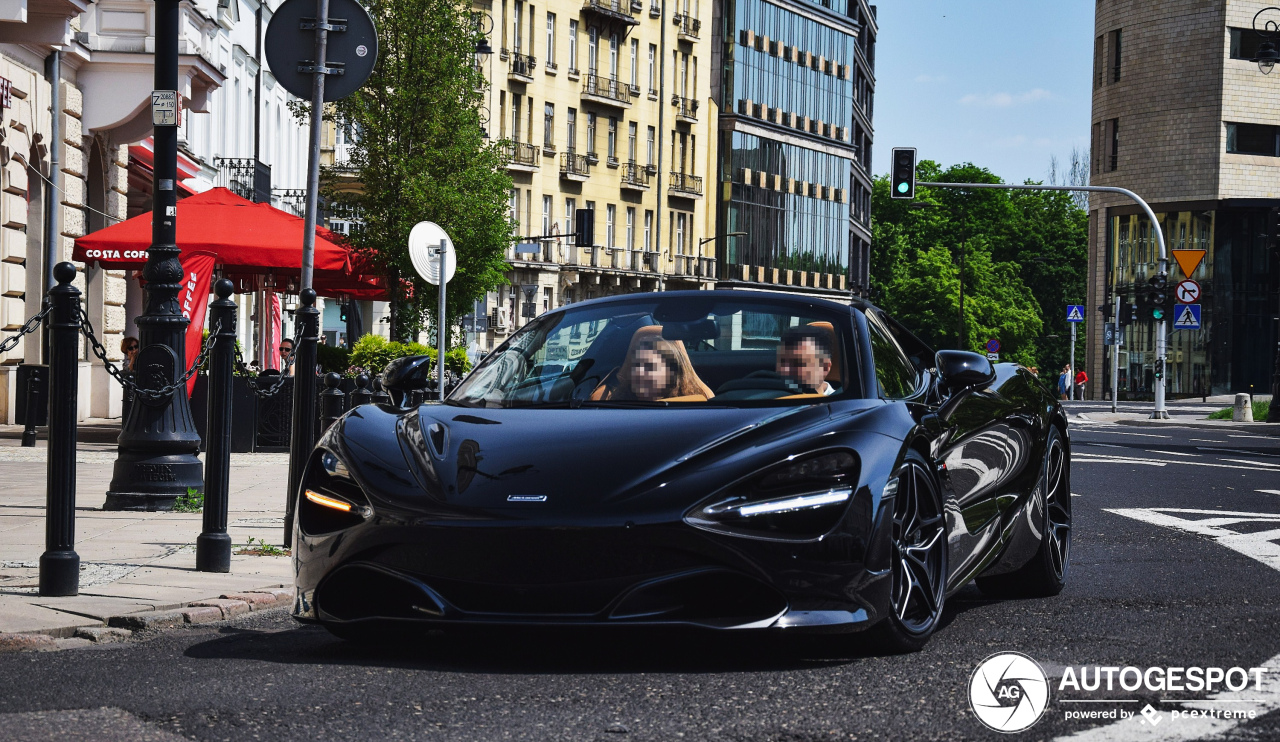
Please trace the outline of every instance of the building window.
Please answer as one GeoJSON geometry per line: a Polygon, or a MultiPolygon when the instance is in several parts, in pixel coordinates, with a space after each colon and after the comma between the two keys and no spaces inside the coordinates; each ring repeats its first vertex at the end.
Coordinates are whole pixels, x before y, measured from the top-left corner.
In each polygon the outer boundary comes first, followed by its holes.
{"type": "Polygon", "coordinates": [[[628,161],[633,164],[636,162],[637,150],[638,126],[637,122],[629,122],[628,127],[628,161]]]}
{"type": "Polygon", "coordinates": [[[647,132],[647,160],[646,164],[649,166],[654,166],[655,162],[656,136],[656,128],[653,126],[649,126],[647,132]]]}
{"type": "Polygon", "coordinates": [[[570,72],[578,72],[577,56],[579,22],[576,20],[570,20],[568,34],[568,62],[570,72]]]}
{"type": "Polygon", "coordinates": [[[551,148],[554,146],[554,106],[550,103],[545,104],[544,121],[544,147],[551,148]]]}
{"type": "Polygon", "coordinates": [[[593,75],[597,73],[598,51],[598,31],[594,26],[590,26],[588,32],[588,73],[593,75]]]}
{"type": "Polygon", "coordinates": [[[1229,28],[1230,42],[1230,58],[1252,61],[1257,55],[1258,48],[1262,41],[1262,37],[1251,29],[1241,28],[1229,28]]]}
{"type": "Polygon", "coordinates": [[[616,246],[615,237],[616,207],[613,203],[606,206],[606,246],[611,249],[616,246]]]}
{"type": "Polygon", "coordinates": [[[625,246],[628,251],[634,251],[635,247],[635,225],[636,209],[633,207],[627,207],[626,214],[626,223],[625,246]]]}
{"type": "Polygon", "coordinates": [[[554,13],[547,12],[547,15],[545,56],[549,66],[554,68],[555,62],[555,23],[556,17],[554,13]]]}
{"type": "Polygon", "coordinates": [[[1095,39],[1094,55],[1093,62],[1093,84],[1094,90],[1103,86],[1104,65],[1104,35],[1098,35],[1095,39]]]}
{"type": "Polygon", "coordinates": [[[520,232],[519,192],[519,188],[513,188],[510,195],[509,212],[509,218],[515,223],[516,231],[520,232]]]}
{"type": "Polygon", "coordinates": [[[553,197],[549,195],[544,195],[542,201],[542,227],[541,236],[549,235],[551,232],[551,227],[553,223],[552,211],[553,205],[553,197]]]}
{"type": "Polygon", "coordinates": [[[521,141],[521,121],[522,117],[521,113],[523,96],[513,95],[512,98],[513,141],[517,143],[521,141]]]}
{"type": "Polygon", "coordinates": [[[1119,82],[1121,78],[1122,30],[1118,29],[1111,32],[1110,39],[1111,83],[1119,82]]]}
{"type": "Polygon", "coordinates": [[[646,210],[644,215],[643,238],[643,248],[645,252],[652,252],[652,246],[653,210],[646,210]]]}
{"type": "Polygon", "coordinates": [[[618,78],[618,58],[619,54],[618,41],[618,37],[616,33],[610,35],[609,46],[609,71],[610,79],[616,81],[618,78]]]}
{"type": "Polygon", "coordinates": [[[1115,118],[1107,121],[1108,137],[1108,161],[1107,166],[1109,171],[1116,171],[1118,168],[1118,152],[1119,144],[1118,131],[1119,127],[1118,123],[1119,119],[1115,118]]]}
{"type": "Polygon", "coordinates": [[[655,44],[650,44],[648,56],[648,87],[651,94],[656,94],[657,90],[656,79],[656,66],[657,48],[655,44]]]}
{"type": "Polygon", "coordinates": [[[565,209],[564,226],[562,232],[565,235],[570,235],[574,233],[575,227],[576,199],[572,198],[565,198],[565,209]]]}
{"type": "Polygon", "coordinates": [[[616,150],[618,121],[615,117],[610,117],[608,122],[607,139],[607,157],[612,164],[617,162],[616,150]]]}
{"type": "Polygon", "coordinates": [[[566,126],[566,149],[571,154],[576,152],[576,117],[577,111],[573,108],[567,109],[566,126]]]}
{"type": "Polygon", "coordinates": [[[522,18],[524,4],[518,1],[514,4],[513,21],[513,49],[516,54],[520,54],[522,47],[522,18]]]}
{"type": "Polygon", "coordinates": [[[1227,123],[1227,152],[1231,153],[1268,156],[1280,156],[1280,127],[1264,125],[1235,123],[1227,123]]]}
{"type": "Polygon", "coordinates": [[[633,38],[630,43],[630,85],[633,89],[638,87],[638,65],[639,41],[633,38]]]}
{"type": "Polygon", "coordinates": [[[592,156],[596,156],[596,114],[588,111],[587,118],[587,128],[586,132],[587,146],[587,153],[592,156]]]}
{"type": "Polygon", "coordinates": [[[674,246],[676,254],[685,254],[686,215],[681,212],[674,214],[675,224],[675,231],[674,246]]]}

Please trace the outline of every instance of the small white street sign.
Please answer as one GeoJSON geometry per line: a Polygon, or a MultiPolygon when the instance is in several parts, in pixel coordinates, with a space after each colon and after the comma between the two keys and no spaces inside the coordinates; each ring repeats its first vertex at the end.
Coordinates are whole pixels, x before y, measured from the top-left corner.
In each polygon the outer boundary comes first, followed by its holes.
{"type": "Polygon", "coordinates": [[[171,90],[155,90],[151,92],[153,122],[153,126],[177,126],[179,122],[178,95],[177,91],[171,90]]]}

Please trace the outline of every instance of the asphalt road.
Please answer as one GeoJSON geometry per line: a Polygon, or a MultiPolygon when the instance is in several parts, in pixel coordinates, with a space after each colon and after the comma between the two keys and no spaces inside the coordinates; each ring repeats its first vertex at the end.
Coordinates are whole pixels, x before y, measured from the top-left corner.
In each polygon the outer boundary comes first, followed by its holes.
{"type": "Polygon", "coordinates": [[[1059,693],[1058,678],[1067,666],[1248,667],[1280,662],[1280,574],[1280,512],[1280,439],[1222,430],[1083,424],[1072,430],[1075,535],[1071,582],[1061,597],[1045,600],[990,601],[971,587],[949,601],[945,624],[924,651],[910,656],[876,656],[874,648],[838,639],[791,641],[766,636],[644,633],[431,636],[418,645],[371,649],[343,643],[319,629],[297,626],[284,614],[259,614],[223,625],[175,630],[120,645],[0,656],[0,737],[11,739],[300,740],[359,739],[500,740],[935,740],[1009,738],[983,728],[969,707],[968,684],[975,667],[994,652],[1021,651],[1046,667],[1053,691],[1046,713],[1019,739],[1048,739],[1080,733],[1088,739],[1179,739],[1280,740],[1280,683],[1265,692],[1221,698],[1218,708],[1262,708],[1257,719],[1198,724],[1173,718],[1177,698],[1200,698],[1203,694],[1139,692],[1059,693]],[[1069,711],[1122,709],[1134,713],[1149,703],[1159,718],[1154,727],[1137,716],[1127,722],[1067,720],[1069,711]]]}

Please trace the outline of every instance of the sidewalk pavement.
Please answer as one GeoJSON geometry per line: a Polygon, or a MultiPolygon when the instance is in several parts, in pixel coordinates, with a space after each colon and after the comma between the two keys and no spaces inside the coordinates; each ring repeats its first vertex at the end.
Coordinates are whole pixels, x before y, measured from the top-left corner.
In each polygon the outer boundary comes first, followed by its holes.
{"type": "Polygon", "coordinates": [[[38,561],[45,548],[46,444],[42,439],[36,448],[23,448],[0,431],[0,649],[71,646],[88,642],[118,640],[132,630],[220,620],[252,610],[293,604],[291,560],[286,556],[235,554],[252,539],[279,546],[283,540],[284,493],[287,487],[288,454],[232,454],[231,459],[228,529],[234,547],[230,574],[203,573],[195,571],[195,542],[203,524],[200,513],[104,512],[102,508],[116,455],[114,444],[89,442],[78,444],[75,548],[81,559],[80,592],[76,597],[42,598],[37,594],[38,561]]]}
{"type": "Polygon", "coordinates": [[[1111,412],[1111,403],[1094,401],[1084,402],[1063,401],[1070,422],[1114,424],[1157,427],[1172,426],[1227,430],[1266,436],[1280,436],[1280,424],[1263,422],[1239,423],[1228,420],[1208,420],[1207,415],[1231,405],[1227,404],[1203,403],[1199,399],[1171,401],[1166,405],[1169,419],[1153,419],[1149,417],[1154,408],[1152,403],[1122,402],[1117,405],[1117,412],[1111,412]]]}

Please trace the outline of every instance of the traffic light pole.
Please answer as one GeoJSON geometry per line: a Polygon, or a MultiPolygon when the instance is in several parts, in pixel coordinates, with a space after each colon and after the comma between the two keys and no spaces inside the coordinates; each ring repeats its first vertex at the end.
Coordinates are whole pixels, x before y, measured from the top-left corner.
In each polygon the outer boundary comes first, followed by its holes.
{"type": "MultiPolygon", "coordinates": [[[[1139,205],[1150,221],[1157,239],[1159,251],[1158,275],[1167,278],[1170,257],[1165,238],[1154,212],[1144,199],[1128,189],[1105,186],[1075,186],[1023,185],[994,183],[958,183],[916,182],[916,186],[961,189],[982,189],[1087,192],[1113,193],[1125,196],[1139,205]]],[[[1166,366],[1168,318],[1166,317],[1156,323],[1156,345],[1157,365],[1162,369],[1166,366]]],[[[1154,409],[1150,417],[1154,419],[1167,419],[1165,381],[1162,373],[1156,384],[1154,409]]]]}
{"type": "Polygon", "coordinates": [[[1120,307],[1121,301],[1118,291],[1114,297],[1115,305],[1115,327],[1113,335],[1113,343],[1111,353],[1112,368],[1111,379],[1111,409],[1113,413],[1117,412],[1118,398],[1118,378],[1119,360],[1118,356],[1123,331],[1120,322],[1120,307]]]}

